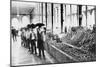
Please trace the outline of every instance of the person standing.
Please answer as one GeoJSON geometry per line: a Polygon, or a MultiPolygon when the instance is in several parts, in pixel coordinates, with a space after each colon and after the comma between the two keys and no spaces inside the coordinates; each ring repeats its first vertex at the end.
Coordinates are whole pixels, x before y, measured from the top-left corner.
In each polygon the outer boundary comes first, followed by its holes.
{"type": "Polygon", "coordinates": [[[22,29],[21,36],[21,46],[23,46],[24,42],[24,32],[25,34],[24,29],[22,29]]]}
{"type": "Polygon", "coordinates": [[[36,55],[37,54],[36,47],[36,35],[34,31],[34,29],[32,29],[31,36],[31,53],[33,54],[34,50],[36,55]]]}
{"type": "Polygon", "coordinates": [[[44,47],[43,42],[44,44],[43,39],[43,35],[42,34],[43,32],[41,30],[41,26],[39,26],[37,30],[37,45],[39,52],[39,54],[40,58],[42,53],[44,58],[45,57],[44,52],[44,47]]]}
{"type": "Polygon", "coordinates": [[[41,38],[42,36],[42,42],[43,46],[42,44],[43,48],[41,50],[42,53],[44,58],[45,58],[45,52],[44,54],[45,47],[46,35],[46,28],[44,26],[42,29],[41,36],[42,34],[41,38]]]}
{"type": "Polygon", "coordinates": [[[16,29],[14,27],[11,31],[13,39],[13,41],[16,41],[16,29]]]}
{"type": "Polygon", "coordinates": [[[27,35],[26,34],[27,38],[27,46],[29,50],[30,52],[31,50],[31,39],[30,32],[31,32],[29,28],[28,29],[26,33],[27,35]]]}
{"type": "Polygon", "coordinates": [[[11,29],[11,32],[13,40],[14,42],[14,29],[11,29]]]}

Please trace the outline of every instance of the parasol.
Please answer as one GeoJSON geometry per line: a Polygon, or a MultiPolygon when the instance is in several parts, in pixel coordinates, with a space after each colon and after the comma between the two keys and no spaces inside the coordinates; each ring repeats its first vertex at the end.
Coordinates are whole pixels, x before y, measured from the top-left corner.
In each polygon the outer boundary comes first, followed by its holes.
{"type": "Polygon", "coordinates": [[[31,24],[31,28],[35,28],[37,26],[35,24],[31,24]]]}
{"type": "Polygon", "coordinates": [[[31,24],[29,24],[28,23],[27,28],[31,28],[31,24]]]}
{"type": "Polygon", "coordinates": [[[42,23],[38,23],[35,25],[40,27],[46,25],[42,23]]]}

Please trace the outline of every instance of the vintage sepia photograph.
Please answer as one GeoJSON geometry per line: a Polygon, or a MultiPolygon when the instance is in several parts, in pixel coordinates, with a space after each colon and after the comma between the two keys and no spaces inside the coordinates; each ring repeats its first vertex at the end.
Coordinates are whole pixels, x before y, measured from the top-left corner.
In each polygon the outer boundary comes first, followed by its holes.
{"type": "Polygon", "coordinates": [[[11,37],[10,35],[11,44],[10,42],[11,48],[10,46],[11,51],[10,53],[11,59],[10,57],[11,65],[12,66],[29,66],[40,65],[53,64],[70,63],[89,62],[95,62],[96,60],[96,5],[86,5],[80,4],[62,3],[43,2],[19,0],[11,0],[10,7],[11,8],[10,13],[10,21],[11,19],[10,26],[10,31],[11,37]]]}

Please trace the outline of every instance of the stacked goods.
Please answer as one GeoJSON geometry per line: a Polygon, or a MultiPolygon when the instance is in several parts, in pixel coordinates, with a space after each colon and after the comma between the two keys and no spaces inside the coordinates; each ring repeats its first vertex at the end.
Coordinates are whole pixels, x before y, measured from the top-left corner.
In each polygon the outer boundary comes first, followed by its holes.
{"type": "Polygon", "coordinates": [[[72,33],[70,32],[71,33],[68,32],[65,36],[60,39],[64,42],[71,43],[72,33]]]}
{"type": "Polygon", "coordinates": [[[54,35],[50,32],[49,32],[47,33],[46,34],[46,38],[47,40],[51,40],[54,35]]]}
{"type": "Polygon", "coordinates": [[[85,34],[84,33],[83,31],[79,31],[79,32],[76,33],[78,34],[74,34],[71,39],[71,44],[76,46],[79,47],[81,46],[79,43],[83,38],[85,34]]]}
{"type": "Polygon", "coordinates": [[[92,42],[95,43],[96,38],[95,37],[97,36],[95,35],[95,30],[97,29],[95,27],[93,27],[93,30],[88,29],[86,30],[83,28],[82,27],[72,27],[72,30],[71,33],[68,33],[66,36],[63,37],[62,39],[63,42],[67,42],[67,43],[77,46],[77,47],[82,47],[83,45],[86,44],[86,43],[89,44],[90,41],[92,42]],[[92,40],[94,40],[92,41],[92,40]],[[93,41],[94,41],[94,42],[93,41]]]}
{"type": "Polygon", "coordinates": [[[94,29],[93,31],[89,31],[89,33],[87,30],[83,39],[80,43],[82,46],[80,47],[84,50],[86,50],[92,53],[96,53],[96,33],[94,31],[93,33],[94,29]]]}
{"type": "Polygon", "coordinates": [[[79,61],[94,61],[96,58],[94,54],[80,50],[67,46],[65,46],[60,49],[65,52],[71,56],[79,61]]]}
{"type": "Polygon", "coordinates": [[[82,50],[76,49],[74,48],[61,43],[54,43],[56,44],[51,44],[53,45],[59,49],[63,51],[67,54],[71,56],[75,59],[76,59],[81,62],[82,61],[95,61],[96,58],[95,55],[89,52],[84,51],[82,50]]]}
{"type": "Polygon", "coordinates": [[[81,49],[85,51],[90,52],[94,54],[96,53],[96,26],[94,24],[93,29],[94,30],[87,29],[85,32],[84,38],[78,43],[81,45],[81,49]]]}
{"type": "Polygon", "coordinates": [[[84,28],[82,27],[72,27],[71,29],[72,31],[71,32],[66,34],[67,35],[63,37],[62,40],[64,42],[66,42],[73,45],[80,47],[80,46],[79,42],[83,39],[84,35],[84,28]]]}
{"type": "Polygon", "coordinates": [[[96,29],[94,26],[93,30],[88,29],[86,30],[82,29],[78,29],[76,32],[76,33],[73,34],[73,33],[68,34],[66,37],[63,37],[62,40],[63,41],[76,46],[81,47],[80,51],[79,49],[76,49],[72,47],[65,45],[61,43],[58,43],[54,44],[55,46],[63,51],[68,54],[80,61],[92,61],[96,60],[96,55],[95,57],[96,51],[96,29]],[[68,40],[67,36],[69,35],[70,38],[68,40]]]}
{"type": "Polygon", "coordinates": [[[61,43],[60,43],[57,43],[53,44],[53,45],[60,49],[66,45],[61,43]]]}
{"type": "Polygon", "coordinates": [[[86,31],[85,29],[81,27],[82,28],[78,27],[77,27],[71,30],[73,31],[69,33],[66,33],[68,34],[61,39],[63,42],[66,42],[73,45],[80,47],[82,49],[77,49],[70,46],[66,45],[61,42],[53,41],[52,43],[52,39],[50,42],[50,39],[48,43],[52,44],[53,45],[67,54],[71,56],[79,61],[95,61],[96,59],[96,55],[95,57],[96,51],[96,28],[94,25],[93,30],[87,29],[86,31]]]}

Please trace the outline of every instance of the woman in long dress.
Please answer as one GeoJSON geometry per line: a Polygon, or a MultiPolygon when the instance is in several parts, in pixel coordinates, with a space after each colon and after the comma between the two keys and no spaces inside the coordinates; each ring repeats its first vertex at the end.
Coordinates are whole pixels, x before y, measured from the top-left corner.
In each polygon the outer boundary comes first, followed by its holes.
{"type": "Polygon", "coordinates": [[[41,27],[38,27],[37,32],[37,47],[39,51],[39,57],[40,55],[40,58],[42,53],[43,57],[45,57],[44,52],[44,46],[43,35],[42,36],[43,32],[41,31],[41,27]]]}

